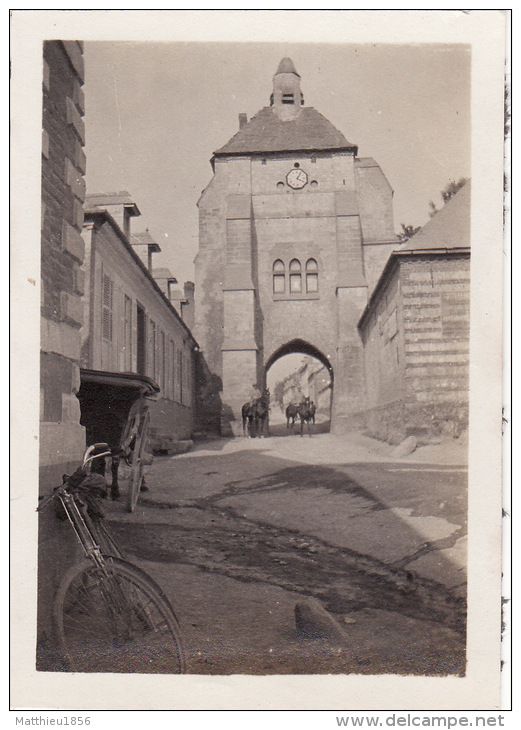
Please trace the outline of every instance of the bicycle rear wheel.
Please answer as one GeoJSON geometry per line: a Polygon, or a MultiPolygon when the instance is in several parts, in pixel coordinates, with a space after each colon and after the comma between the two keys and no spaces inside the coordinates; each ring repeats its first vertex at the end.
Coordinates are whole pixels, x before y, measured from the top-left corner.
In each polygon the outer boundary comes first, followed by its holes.
{"type": "Polygon", "coordinates": [[[173,609],[161,590],[148,575],[133,565],[117,558],[108,559],[106,572],[87,559],[69,569],[58,589],[53,608],[53,616],[59,648],[69,670],[79,672],[153,673],[161,674],[184,673],[185,665],[179,625],[173,609]]]}

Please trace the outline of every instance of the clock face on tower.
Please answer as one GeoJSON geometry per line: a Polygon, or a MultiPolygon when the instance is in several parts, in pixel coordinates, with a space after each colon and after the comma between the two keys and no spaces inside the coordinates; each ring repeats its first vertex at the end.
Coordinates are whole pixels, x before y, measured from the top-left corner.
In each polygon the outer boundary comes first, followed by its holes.
{"type": "Polygon", "coordinates": [[[287,183],[291,188],[296,189],[301,189],[307,184],[308,180],[308,176],[303,170],[295,168],[288,172],[286,177],[287,183]]]}

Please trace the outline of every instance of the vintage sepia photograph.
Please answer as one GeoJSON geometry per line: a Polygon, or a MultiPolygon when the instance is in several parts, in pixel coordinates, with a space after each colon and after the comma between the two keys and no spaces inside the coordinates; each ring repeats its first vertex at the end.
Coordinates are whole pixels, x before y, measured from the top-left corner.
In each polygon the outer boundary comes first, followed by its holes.
{"type": "MultiPolygon", "coordinates": [[[[35,687],[64,678],[124,682],[129,675],[154,675],[157,681],[178,682],[174,675],[210,675],[224,679],[334,677],[367,681],[444,679],[479,704],[474,663],[492,679],[487,709],[497,709],[500,682],[501,338],[490,340],[492,322],[479,314],[501,299],[503,121],[497,112],[483,132],[494,129],[489,161],[475,110],[476,45],[467,29],[475,19],[459,11],[374,11],[369,18],[393,30],[400,21],[453,20],[458,29],[444,37],[374,33],[369,40],[361,11],[340,11],[353,35],[310,40],[295,35],[207,38],[167,30],[194,13],[206,28],[256,11],[88,11],[68,13],[68,33],[44,31],[40,43],[40,97],[34,105],[40,120],[38,241],[33,244],[40,265],[34,304],[40,400],[34,489],[28,502],[35,521],[34,609],[28,658],[35,687]],[[94,15],[113,23],[154,21],[157,33],[93,32],[94,15]],[[492,188],[487,225],[478,223],[483,193],[492,188]],[[479,612],[481,590],[496,602],[485,618],[479,612]],[[493,473],[487,502],[479,477],[493,473]],[[478,519],[494,516],[476,541],[478,519]],[[498,281],[488,306],[478,303],[498,281]],[[472,638],[479,625],[488,637],[472,638]]],[[[481,29],[490,17],[500,70],[504,21],[499,11],[482,11],[476,21],[481,29]]],[[[498,73],[491,78],[490,108],[500,112],[504,83],[498,73]]],[[[268,11],[266,20],[290,22],[303,20],[290,11],[268,11]]],[[[18,24],[51,13],[59,21],[64,11],[18,12],[18,24]]],[[[139,708],[172,710],[172,697],[139,708]]],[[[123,709],[139,709],[131,695],[123,709]]],[[[310,11],[318,21],[332,11],[310,11]]]]}

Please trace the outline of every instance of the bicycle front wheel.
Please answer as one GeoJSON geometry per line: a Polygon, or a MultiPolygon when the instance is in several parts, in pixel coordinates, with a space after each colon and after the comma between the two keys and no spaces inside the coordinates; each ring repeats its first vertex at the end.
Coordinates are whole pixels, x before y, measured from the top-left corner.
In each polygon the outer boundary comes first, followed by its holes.
{"type": "Polygon", "coordinates": [[[159,588],[149,576],[135,566],[117,558],[107,560],[107,570],[102,569],[87,558],[67,571],[55,597],[53,616],[59,649],[70,671],[81,672],[149,673],[165,674],[184,673],[185,666],[179,624],[170,604],[159,588]]]}

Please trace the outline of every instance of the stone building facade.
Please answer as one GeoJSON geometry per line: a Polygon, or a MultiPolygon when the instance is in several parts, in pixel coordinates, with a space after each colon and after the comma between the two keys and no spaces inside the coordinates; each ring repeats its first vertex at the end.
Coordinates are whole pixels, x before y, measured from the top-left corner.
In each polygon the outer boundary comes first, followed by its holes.
{"type": "MultiPolygon", "coordinates": [[[[81,367],[102,371],[134,373],[152,378],[160,388],[160,399],[151,405],[151,442],[155,449],[167,449],[170,442],[191,437],[194,425],[194,354],[197,344],[189,329],[153,277],[148,264],[149,253],[135,250],[134,238],[130,233],[130,218],[140,213],[128,193],[103,196],[87,196],[83,233],[86,254],[84,268],[86,285],[84,325],[81,330],[81,367]]],[[[138,246],[147,245],[156,246],[148,232],[138,238],[138,246]]]]}
{"type": "Polygon", "coordinates": [[[333,382],[332,427],[337,429],[363,411],[365,404],[364,355],[357,324],[390,251],[398,245],[393,226],[392,191],[381,169],[372,158],[357,158],[357,148],[314,108],[304,106],[299,76],[290,59],[283,59],[274,77],[270,106],[264,107],[249,122],[241,113],[238,133],[212,156],[213,177],[199,200],[200,224],[199,252],[196,259],[195,334],[202,350],[199,386],[206,396],[200,402],[204,422],[217,425],[223,434],[239,433],[241,404],[247,400],[253,383],[265,385],[266,371],[281,356],[295,351],[317,357],[330,373],[333,382]]]}
{"type": "Polygon", "coordinates": [[[86,163],[84,151],[84,65],[82,43],[74,41],[49,41],[44,43],[43,54],[42,185],[41,230],[41,340],[40,373],[41,389],[40,430],[40,480],[42,487],[46,489],[61,483],[61,475],[76,466],[84,450],[85,434],[80,422],[80,410],[76,394],[79,389],[80,331],[83,321],[84,276],[81,268],[84,258],[84,244],[81,236],[85,190],[84,178],[86,163]]]}
{"type": "MultiPolygon", "coordinates": [[[[85,447],[85,429],[80,424],[80,406],[76,395],[80,387],[80,329],[83,323],[83,297],[85,286],[83,270],[84,246],[82,235],[86,161],[84,151],[84,97],[82,87],[84,79],[83,46],[77,41],[48,41],[43,44],[43,82],[41,220],[41,325],[40,348],[40,443],[39,466],[40,495],[48,494],[61,483],[63,473],[73,473],[81,460],[85,447]]],[[[69,524],[57,520],[52,508],[39,514],[38,535],[38,570],[37,667],[45,669],[45,653],[51,650],[51,610],[55,591],[64,572],[82,553],[69,524]]]]}
{"type": "Polygon", "coordinates": [[[366,424],[371,435],[396,444],[411,434],[426,442],[445,434],[457,436],[468,426],[469,330],[470,294],[470,183],[467,183],[420,231],[391,255],[358,324],[364,345],[366,383],[366,424]]]}

